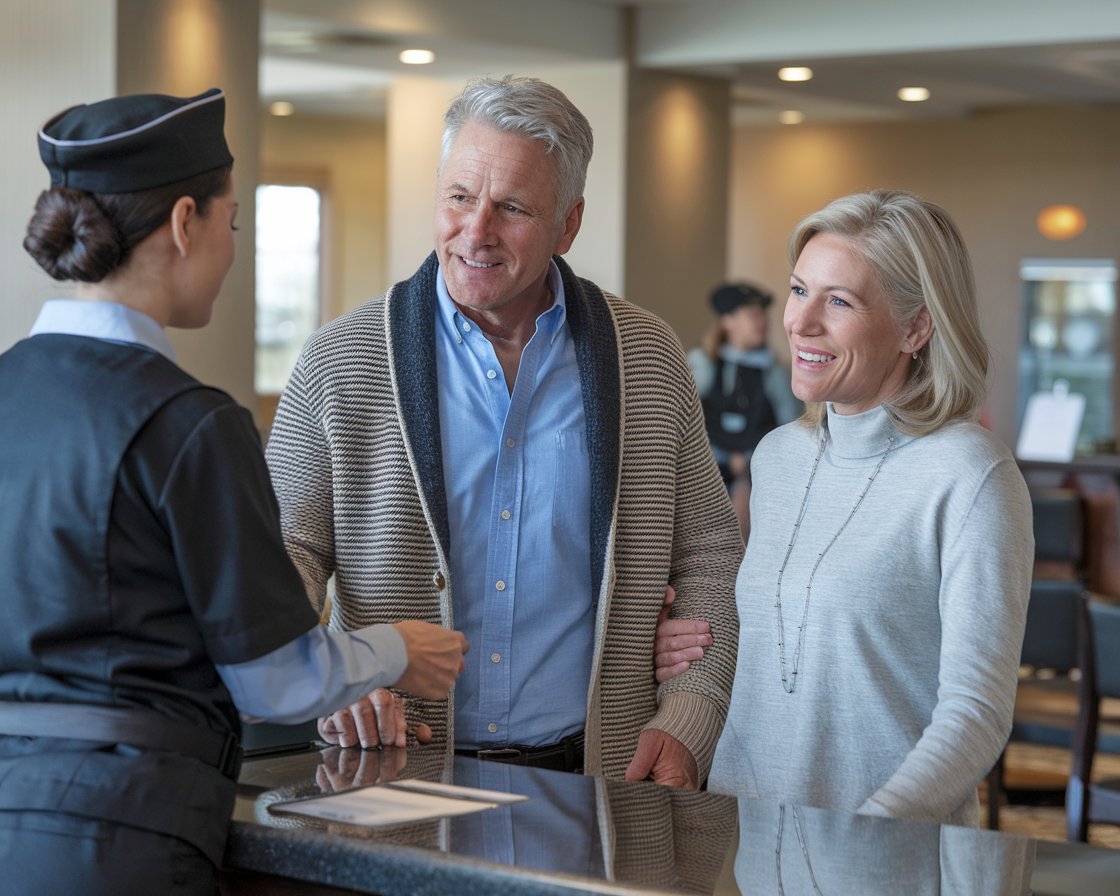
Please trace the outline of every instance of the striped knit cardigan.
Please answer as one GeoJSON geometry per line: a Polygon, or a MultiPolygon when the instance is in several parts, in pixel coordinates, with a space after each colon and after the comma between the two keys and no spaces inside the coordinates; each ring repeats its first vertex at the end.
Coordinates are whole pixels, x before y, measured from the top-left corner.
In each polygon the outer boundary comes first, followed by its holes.
{"type": "MultiPolygon", "coordinates": [[[[599,594],[596,641],[587,712],[586,772],[622,777],[644,726],[662,729],[689,747],[705,777],[727,710],[738,643],[734,583],[743,548],[735,518],[710,451],[695,387],[680,344],[665,322],[575,276],[563,260],[556,259],[563,277],[567,315],[580,371],[591,473],[590,540],[593,584],[599,594]],[[655,626],[667,581],[677,589],[674,616],[710,620],[715,642],[688,672],[658,687],[652,665],[655,626]]],[[[414,617],[453,626],[447,507],[441,455],[435,345],[437,259],[433,253],[413,277],[323,328],[306,344],[279,405],[267,451],[288,550],[304,578],[312,603],[322,611],[329,577],[335,575],[330,624],[345,629],[414,617]]],[[[409,700],[409,718],[429,722],[438,737],[453,741],[452,701],[409,700]]]]}

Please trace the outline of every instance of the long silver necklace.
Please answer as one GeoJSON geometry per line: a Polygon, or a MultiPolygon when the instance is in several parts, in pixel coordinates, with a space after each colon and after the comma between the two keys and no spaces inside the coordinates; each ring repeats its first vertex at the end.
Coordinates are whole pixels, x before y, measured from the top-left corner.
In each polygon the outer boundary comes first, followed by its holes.
{"type": "MultiPolygon", "coordinates": [[[[815,877],[805,840],[796,806],[792,810],[795,830],[814,893],[823,896],[815,877]]],[[[781,853],[786,805],[781,805],[780,810],[777,841],[775,853],[777,885],[778,889],[778,896],[784,896],[781,866],[781,853]]]]}
{"type": "Polygon", "coordinates": [[[798,536],[799,530],[806,512],[809,494],[820,462],[828,442],[828,433],[822,433],[818,449],[804,494],[802,504],[793,529],[787,550],[778,574],[775,605],[778,618],[778,638],[781,681],[784,690],[790,695],[794,692],[803,651],[813,580],[821,562],[855,515],[880,471],[895,440],[893,435],[889,437],[886,448],[858,497],[850,513],[824,549],[819,553],[810,573],[806,587],[804,607],[798,630],[797,643],[791,670],[787,673],[785,631],[782,608],[781,589],[784,573],[798,536]]]}

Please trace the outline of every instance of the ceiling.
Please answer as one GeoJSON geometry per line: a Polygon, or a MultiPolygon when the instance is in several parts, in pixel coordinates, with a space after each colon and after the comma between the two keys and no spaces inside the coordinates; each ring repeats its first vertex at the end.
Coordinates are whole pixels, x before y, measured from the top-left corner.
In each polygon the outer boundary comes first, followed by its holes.
{"type": "MultiPolygon", "coordinates": [[[[1120,104],[1120,0],[1070,0],[1053,5],[1075,19],[1079,4],[1095,16],[1115,16],[1096,28],[1087,14],[1082,27],[1046,40],[1046,20],[987,40],[957,18],[958,48],[931,28],[930,49],[914,48],[913,29],[901,30],[912,49],[889,52],[889,26],[860,52],[858,38],[872,31],[850,14],[833,22],[819,15],[815,33],[797,18],[807,0],[788,5],[759,0],[733,7],[729,0],[457,0],[263,0],[261,101],[288,100],[299,113],[383,117],[387,87],[395,76],[417,73],[455,79],[623,58],[619,48],[631,44],[637,66],[730,79],[737,123],[776,125],[780,111],[799,110],[808,122],[958,117],[987,109],[1040,104],[1120,104]],[[720,22],[750,14],[754,43],[741,49],[725,46],[720,22]],[[425,67],[406,66],[397,59],[400,50],[418,46],[435,51],[436,63],[425,67]],[[788,84],[776,78],[779,65],[808,65],[815,74],[809,82],[788,84]],[[902,86],[927,86],[932,97],[925,103],[902,103],[895,93],[902,86]],[[829,28],[836,28],[842,39],[830,39],[829,28]],[[577,21],[569,36],[564,28],[577,21]]],[[[898,28],[906,29],[907,15],[883,10],[907,5],[896,0],[887,4],[862,2],[864,8],[880,6],[880,16],[896,15],[898,28]]],[[[828,11],[827,0],[809,0],[808,6],[828,11]]],[[[960,0],[938,0],[943,8],[960,0]]]]}

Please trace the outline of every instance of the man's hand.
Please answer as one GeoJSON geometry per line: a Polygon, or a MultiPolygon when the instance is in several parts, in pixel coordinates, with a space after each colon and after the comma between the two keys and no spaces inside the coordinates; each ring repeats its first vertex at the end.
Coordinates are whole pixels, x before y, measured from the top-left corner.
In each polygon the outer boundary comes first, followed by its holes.
{"type": "Polygon", "coordinates": [[[625,774],[625,781],[652,780],[656,783],[668,786],[695,790],[700,786],[697,764],[692,754],[682,743],[666,733],[656,729],[647,729],[641,732],[635,754],[625,774]]]}
{"type": "Polygon", "coordinates": [[[440,699],[446,696],[456,678],[465,668],[463,657],[470,647],[463,634],[437,625],[416,620],[406,620],[393,625],[404,640],[408,656],[407,670],[395,684],[397,688],[418,696],[433,699],[440,699]]]}
{"type": "Polygon", "coordinates": [[[705,648],[713,643],[708,621],[669,619],[671,607],[676,595],[672,586],[667,586],[662,609],[659,614],[655,642],[654,664],[656,680],[660,683],[675,677],[688,670],[692,661],[702,659],[705,648]]]}
{"type": "MultiPolygon", "coordinates": [[[[318,730],[321,738],[328,743],[344,747],[360,746],[367,749],[383,746],[406,747],[407,735],[405,716],[405,700],[386,689],[377,689],[357,702],[328,716],[318,719],[318,730]]],[[[430,742],[432,735],[431,729],[426,724],[419,724],[415,731],[417,742],[422,744],[430,742]]]]}

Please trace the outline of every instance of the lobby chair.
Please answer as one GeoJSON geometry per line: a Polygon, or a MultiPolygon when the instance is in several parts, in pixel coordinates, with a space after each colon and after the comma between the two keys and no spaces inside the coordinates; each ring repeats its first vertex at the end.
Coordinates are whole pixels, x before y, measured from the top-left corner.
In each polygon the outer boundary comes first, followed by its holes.
{"type": "Polygon", "coordinates": [[[1077,491],[1066,488],[1037,488],[1031,490],[1034,541],[1035,579],[1084,580],[1085,546],[1085,505],[1077,491]]]}
{"type": "MultiPolygon", "coordinates": [[[[1066,488],[1031,488],[1035,565],[1021,656],[1022,671],[1016,708],[1009,742],[1068,747],[1072,740],[1072,707],[1077,689],[1074,677],[1078,668],[1078,610],[1084,590],[1085,530],[1085,506],[1077,491],[1066,488]]],[[[1005,771],[1005,753],[1001,755],[987,777],[988,827],[998,829],[1001,804],[1062,805],[1065,793],[1065,780],[1034,782],[1029,786],[1007,787],[1005,771]]]]}
{"type": "MultiPolygon", "coordinates": [[[[1029,668],[1028,677],[1020,681],[1020,689],[1028,688],[1039,697],[1030,701],[1028,706],[1017,705],[1009,741],[1068,747],[1071,741],[1071,716],[1049,705],[1056,699],[1061,702],[1075,688],[1070,674],[1079,667],[1079,650],[1078,608],[1084,602],[1082,584],[1078,581],[1054,580],[1037,580],[1032,583],[1020,664],[1029,668]]],[[[988,827],[998,830],[1000,807],[1003,802],[1039,805],[1062,805],[1065,791],[1064,784],[1008,788],[1005,779],[1005,758],[1002,753],[987,778],[988,827]]]]}
{"type": "Polygon", "coordinates": [[[1074,729],[1071,770],[1066,796],[1067,840],[1086,842],[1089,822],[1120,824],[1120,779],[1092,781],[1092,769],[1095,756],[1102,746],[1100,735],[1101,702],[1103,698],[1120,698],[1120,604],[1094,599],[1082,600],[1079,612],[1081,677],[1077,720],[1074,729]]]}

